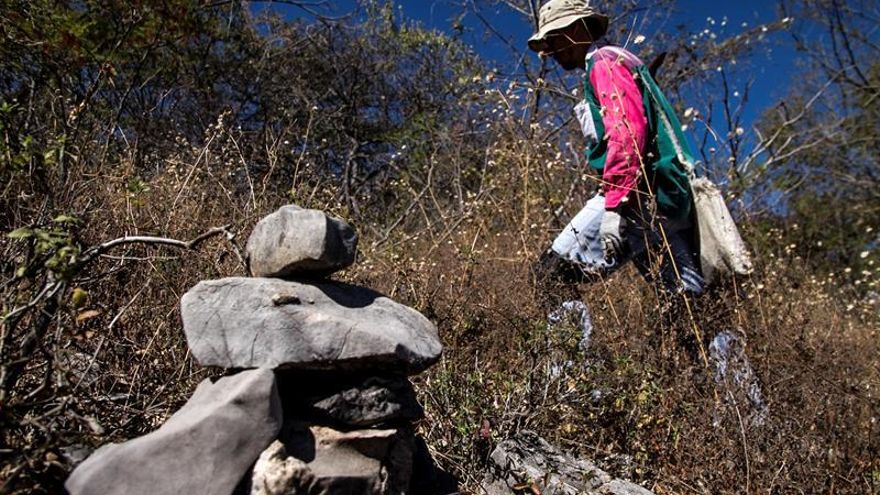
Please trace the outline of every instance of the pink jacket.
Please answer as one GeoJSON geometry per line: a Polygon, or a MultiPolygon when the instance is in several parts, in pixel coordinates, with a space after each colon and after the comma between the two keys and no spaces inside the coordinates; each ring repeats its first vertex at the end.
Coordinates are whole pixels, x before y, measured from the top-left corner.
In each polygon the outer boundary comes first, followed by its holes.
{"type": "Polygon", "coordinates": [[[641,93],[632,75],[631,68],[643,64],[636,56],[621,48],[610,46],[606,46],[593,51],[587,57],[594,57],[594,67],[590,74],[590,82],[600,104],[607,142],[607,153],[603,176],[603,186],[605,193],[606,209],[616,208],[636,185],[640,174],[641,159],[646,145],[647,121],[641,93]]]}

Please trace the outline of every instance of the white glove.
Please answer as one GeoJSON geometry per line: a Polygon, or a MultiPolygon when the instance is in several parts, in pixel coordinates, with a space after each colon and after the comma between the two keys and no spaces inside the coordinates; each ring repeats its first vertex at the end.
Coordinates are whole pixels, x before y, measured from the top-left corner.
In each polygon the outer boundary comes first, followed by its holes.
{"type": "Polygon", "coordinates": [[[606,259],[617,258],[622,252],[623,244],[622,235],[622,231],[625,225],[625,220],[615,211],[606,210],[603,215],[599,232],[603,250],[606,259]]]}

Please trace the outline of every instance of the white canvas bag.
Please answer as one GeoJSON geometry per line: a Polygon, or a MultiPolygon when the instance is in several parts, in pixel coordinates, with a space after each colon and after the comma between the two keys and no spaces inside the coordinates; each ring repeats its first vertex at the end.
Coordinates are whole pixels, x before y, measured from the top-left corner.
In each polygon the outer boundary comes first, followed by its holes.
{"type": "Polygon", "coordinates": [[[718,275],[725,274],[748,275],[753,271],[753,266],[746,246],[717,186],[706,177],[696,178],[694,166],[683,152],[682,145],[677,140],[670,123],[666,118],[661,123],[671,138],[679,159],[688,175],[694,201],[696,221],[699,236],[700,262],[703,277],[707,285],[711,284],[718,275]]]}
{"type": "Polygon", "coordinates": [[[753,268],[750,256],[730,213],[718,188],[708,178],[695,178],[691,180],[699,237],[702,274],[707,283],[711,283],[720,274],[746,275],[752,272],[753,268]]]}

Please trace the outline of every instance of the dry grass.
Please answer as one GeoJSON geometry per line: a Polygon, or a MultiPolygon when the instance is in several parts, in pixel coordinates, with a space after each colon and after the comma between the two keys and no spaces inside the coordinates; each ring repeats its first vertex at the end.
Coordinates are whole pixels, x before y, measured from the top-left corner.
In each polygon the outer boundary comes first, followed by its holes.
{"type": "MultiPolygon", "coordinates": [[[[573,214],[593,187],[565,165],[552,146],[517,136],[510,117],[498,119],[497,137],[480,161],[454,154],[436,158],[463,168],[448,167],[435,182],[393,183],[399,209],[355,223],[361,234],[361,260],[340,278],[372,287],[416,308],[436,322],[446,348],[443,361],[415,381],[428,416],[419,426],[440,463],[460,477],[466,490],[474,490],[493,444],[519,428],[535,429],[554,443],[608,463],[610,469],[643,482],[659,493],[876,493],[880,487],[880,415],[877,310],[852,287],[811,272],[778,232],[748,231],[753,240],[761,236],[758,269],[751,280],[725,284],[699,301],[694,321],[671,319],[660,296],[630,268],[573,292],[590,306],[595,327],[589,351],[577,351],[577,330],[565,327],[547,331],[545,303],[530,267],[560,226],[553,213],[560,205],[573,214]],[[764,425],[751,424],[748,401],[712,380],[715,373],[678,344],[695,322],[708,340],[722,330],[740,331],[770,409],[764,425]],[[550,371],[571,360],[560,374],[550,371]]],[[[51,347],[34,359],[17,388],[35,391],[46,372],[55,376],[51,389],[10,404],[5,412],[3,475],[11,492],[57,492],[70,467],[63,454],[71,446],[90,446],[130,438],[153,430],[185,401],[197,382],[214,371],[202,369],[187,355],[178,312],[179,297],[200,279],[244,274],[233,244],[219,236],[193,252],[134,246],[101,257],[75,285],[89,293],[84,306],[64,305],[52,327],[51,347]]],[[[82,170],[71,205],[89,213],[79,239],[85,246],[135,232],[190,239],[212,227],[230,224],[240,245],[257,219],[289,201],[343,215],[350,214],[332,184],[305,177],[290,196],[288,185],[250,176],[228,132],[217,126],[208,145],[168,155],[147,179],[125,162],[99,172],[82,170]]],[[[20,257],[21,244],[4,239],[3,251],[20,257]]],[[[876,272],[865,276],[866,285],[876,279],[876,272]]],[[[573,289],[557,287],[558,295],[573,289]]]]}
{"type": "MultiPolygon", "coordinates": [[[[777,230],[759,231],[745,224],[757,247],[758,268],[750,280],[728,281],[696,302],[692,320],[681,312],[670,318],[666,302],[630,268],[594,284],[579,286],[574,294],[590,306],[595,327],[592,346],[586,353],[578,351],[576,329],[547,330],[544,298],[530,268],[553,234],[554,228],[547,229],[550,208],[563,203],[571,213],[585,198],[583,185],[569,198],[561,197],[572,178],[542,145],[521,147],[508,144],[495,149],[501,173],[490,182],[505,194],[489,196],[486,209],[467,218],[443,244],[425,233],[396,252],[366,250],[362,264],[347,277],[373,286],[417,307],[436,321],[447,348],[444,361],[417,381],[429,415],[422,428],[441,461],[460,475],[469,489],[475,490],[491,444],[520,428],[533,428],[561,446],[607,461],[611,470],[620,469],[619,454],[632,457],[621,473],[644,482],[658,493],[870,493],[880,491],[880,412],[878,352],[878,305],[856,287],[877,285],[877,271],[863,273],[858,284],[815,273],[777,230]],[[719,332],[732,331],[741,337],[770,413],[762,425],[750,421],[755,413],[741,387],[714,381],[715,372],[680,344],[697,324],[707,345],[719,332]],[[574,363],[560,375],[550,371],[568,361],[574,363]],[[550,163],[550,171],[532,164],[550,163]]],[[[571,287],[556,287],[557,295],[572,294],[571,287]]]]}
{"type": "Polygon", "coordinates": [[[769,407],[769,418],[761,425],[748,421],[754,412],[742,390],[714,382],[715,368],[707,368],[679,345],[680,335],[689,331],[688,321],[670,322],[653,292],[632,269],[579,290],[580,297],[591,306],[595,326],[592,347],[585,353],[577,351],[577,330],[549,332],[530,279],[528,255],[508,260],[520,239],[497,238],[477,257],[466,252],[472,235],[461,235],[459,249],[450,247],[436,257],[445,261],[432,268],[429,259],[416,257],[402,269],[381,270],[385,277],[366,277],[376,286],[415,305],[436,319],[447,348],[444,361],[418,381],[429,414],[422,429],[444,463],[456,470],[473,490],[492,444],[519,428],[535,429],[556,443],[599,460],[621,454],[633,457],[623,474],[648,483],[657,493],[740,493],[744,492],[871,493],[878,488],[878,388],[876,306],[868,316],[847,310],[847,292],[805,283],[806,275],[794,259],[781,259],[762,266],[756,277],[739,288],[723,287],[700,299],[695,321],[710,341],[720,331],[739,330],[769,407]],[[567,361],[574,363],[559,376],[550,371],[567,361]]]}

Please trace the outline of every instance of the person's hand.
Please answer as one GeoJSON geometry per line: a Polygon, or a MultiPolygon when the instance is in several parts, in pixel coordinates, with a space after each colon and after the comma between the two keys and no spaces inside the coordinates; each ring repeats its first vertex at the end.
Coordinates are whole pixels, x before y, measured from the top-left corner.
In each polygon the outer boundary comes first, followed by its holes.
{"type": "Polygon", "coordinates": [[[622,232],[625,222],[621,216],[616,212],[612,210],[606,210],[603,215],[600,228],[600,237],[604,254],[607,259],[618,258],[622,252],[623,245],[622,232]]]}

